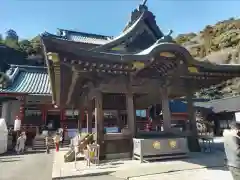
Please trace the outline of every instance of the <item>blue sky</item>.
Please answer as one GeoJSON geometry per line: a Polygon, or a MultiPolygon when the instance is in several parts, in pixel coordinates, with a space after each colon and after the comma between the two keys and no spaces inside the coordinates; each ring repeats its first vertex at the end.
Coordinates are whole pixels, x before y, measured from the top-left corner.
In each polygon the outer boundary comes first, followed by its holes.
{"type": "MultiPolygon", "coordinates": [[[[78,30],[78,31],[95,33],[114,36],[119,34],[129,19],[131,11],[138,6],[141,0],[72,0],[60,0],[62,1],[54,0],[0,0],[0,33],[4,34],[8,28],[14,29],[21,38],[30,38],[45,31],[55,33],[57,28],[78,30]]],[[[173,30],[175,35],[181,33],[192,32],[196,32],[202,29],[206,24],[213,24],[220,20],[227,19],[231,17],[239,17],[240,13],[239,11],[240,1],[222,0],[217,1],[205,0],[148,0],[147,4],[150,10],[155,14],[157,22],[160,28],[166,33],[171,29],[173,30]]]]}

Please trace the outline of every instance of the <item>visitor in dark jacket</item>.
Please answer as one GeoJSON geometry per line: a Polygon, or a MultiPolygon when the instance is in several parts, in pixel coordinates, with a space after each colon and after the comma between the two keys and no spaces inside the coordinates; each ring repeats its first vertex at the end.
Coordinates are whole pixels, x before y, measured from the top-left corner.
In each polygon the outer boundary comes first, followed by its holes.
{"type": "Polygon", "coordinates": [[[223,137],[224,135],[224,145],[225,151],[227,158],[227,164],[229,169],[232,174],[234,180],[240,180],[240,124],[239,124],[235,122],[231,124],[231,128],[229,131],[228,129],[224,130],[223,137]]]}

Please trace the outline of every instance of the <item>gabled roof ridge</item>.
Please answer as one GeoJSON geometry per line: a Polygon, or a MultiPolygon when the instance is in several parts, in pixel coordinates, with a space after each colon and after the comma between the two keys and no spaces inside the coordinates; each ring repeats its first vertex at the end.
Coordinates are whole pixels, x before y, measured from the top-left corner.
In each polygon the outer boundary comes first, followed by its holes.
{"type": "Polygon", "coordinates": [[[209,103],[218,102],[225,100],[235,99],[236,98],[240,98],[240,95],[235,95],[237,96],[225,97],[220,99],[216,99],[208,101],[209,103]]]}
{"type": "Polygon", "coordinates": [[[134,23],[130,25],[127,29],[121,32],[120,35],[117,36],[112,39],[107,43],[102,45],[101,46],[92,48],[91,50],[99,51],[103,51],[108,48],[112,48],[110,47],[114,46],[120,42],[124,40],[122,39],[126,39],[134,32],[135,28],[138,28],[143,20],[145,19],[146,15],[145,10],[137,19],[134,23]]]}
{"type": "Polygon", "coordinates": [[[48,76],[47,69],[46,67],[37,66],[21,65],[11,65],[11,66],[9,70],[8,77],[10,77],[9,82],[6,87],[2,88],[0,88],[0,93],[16,93],[33,94],[46,95],[50,95],[51,93],[51,89],[48,76]]]}
{"type": "Polygon", "coordinates": [[[80,31],[72,30],[62,29],[58,28],[58,29],[60,32],[65,31],[69,33],[79,34],[79,35],[91,37],[102,39],[104,39],[108,40],[110,38],[111,40],[114,36],[103,35],[94,33],[89,33],[80,31]]]}
{"type": "Polygon", "coordinates": [[[63,36],[62,36],[50,33],[46,31],[42,33],[41,32],[40,37],[50,37],[62,39],[67,39],[63,36]]]}
{"type": "Polygon", "coordinates": [[[26,65],[22,65],[10,64],[10,68],[17,68],[17,67],[22,69],[26,68],[39,69],[47,69],[47,67],[43,66],[38,66],[26,65]]]}
{"type": "Polygon", "coordinates": [[[10,65],[10,67],[6,72],[6,74],[9,79],[9,83],[7,87],[11,87],[14,82],[19,76],[21,72],[29,72],[40,73],[44,73],[44,69],[47,74],[47,68],[45,67],[37,66],[21,65],[10,65]]]}

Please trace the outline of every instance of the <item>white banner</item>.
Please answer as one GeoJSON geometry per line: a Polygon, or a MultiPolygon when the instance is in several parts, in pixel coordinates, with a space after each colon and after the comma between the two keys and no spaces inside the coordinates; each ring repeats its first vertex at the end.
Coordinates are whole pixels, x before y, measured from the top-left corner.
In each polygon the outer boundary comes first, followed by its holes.
{"type": "Polygon", "coordinates": [[[237,123],[240,123],[240,112],[235,112],[235,118],[237,123]]]}
{"type": "Polygon", "coordinates": [[[14,126],[14,131],[20,131],[21,127],[21,120],[17,119],[15,119],[14,126]]]}

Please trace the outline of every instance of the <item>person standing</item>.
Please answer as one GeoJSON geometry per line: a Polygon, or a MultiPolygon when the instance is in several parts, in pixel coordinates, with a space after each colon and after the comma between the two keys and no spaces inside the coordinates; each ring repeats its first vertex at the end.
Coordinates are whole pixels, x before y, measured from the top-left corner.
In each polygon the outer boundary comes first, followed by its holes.
{"type": "Polygon", "coordinates": [[[23,133],[21,133],[19,138],[17,139],[16,150],[18,154],[23,153],[24,153],[25,147],[26,138],[25,137],[23,133]]]}
{"type": "Polygon", "coordinates": [[[233,122],[230,126],[231,129],[227,130],[229,129],[224,130],[223,134],[224,138],[224,147],[227,159],[227,163],[229,170],[230,171],[232,175],[234,180],[240,180],[240,124],[235,122],[233,122]]]}
{"type": "Polygon", "coordinates": [[[47,134],[45,139],[46,147],[46,153],[49,154],[50,152],[50,141],[49,134],[47,134]]]}
{"type": "Polygon", "coordinates": [[[53,139],[55,144],[56,152],[60,151],[59,150],[60,136],[58,132],[57,132],[53,139]]]}

